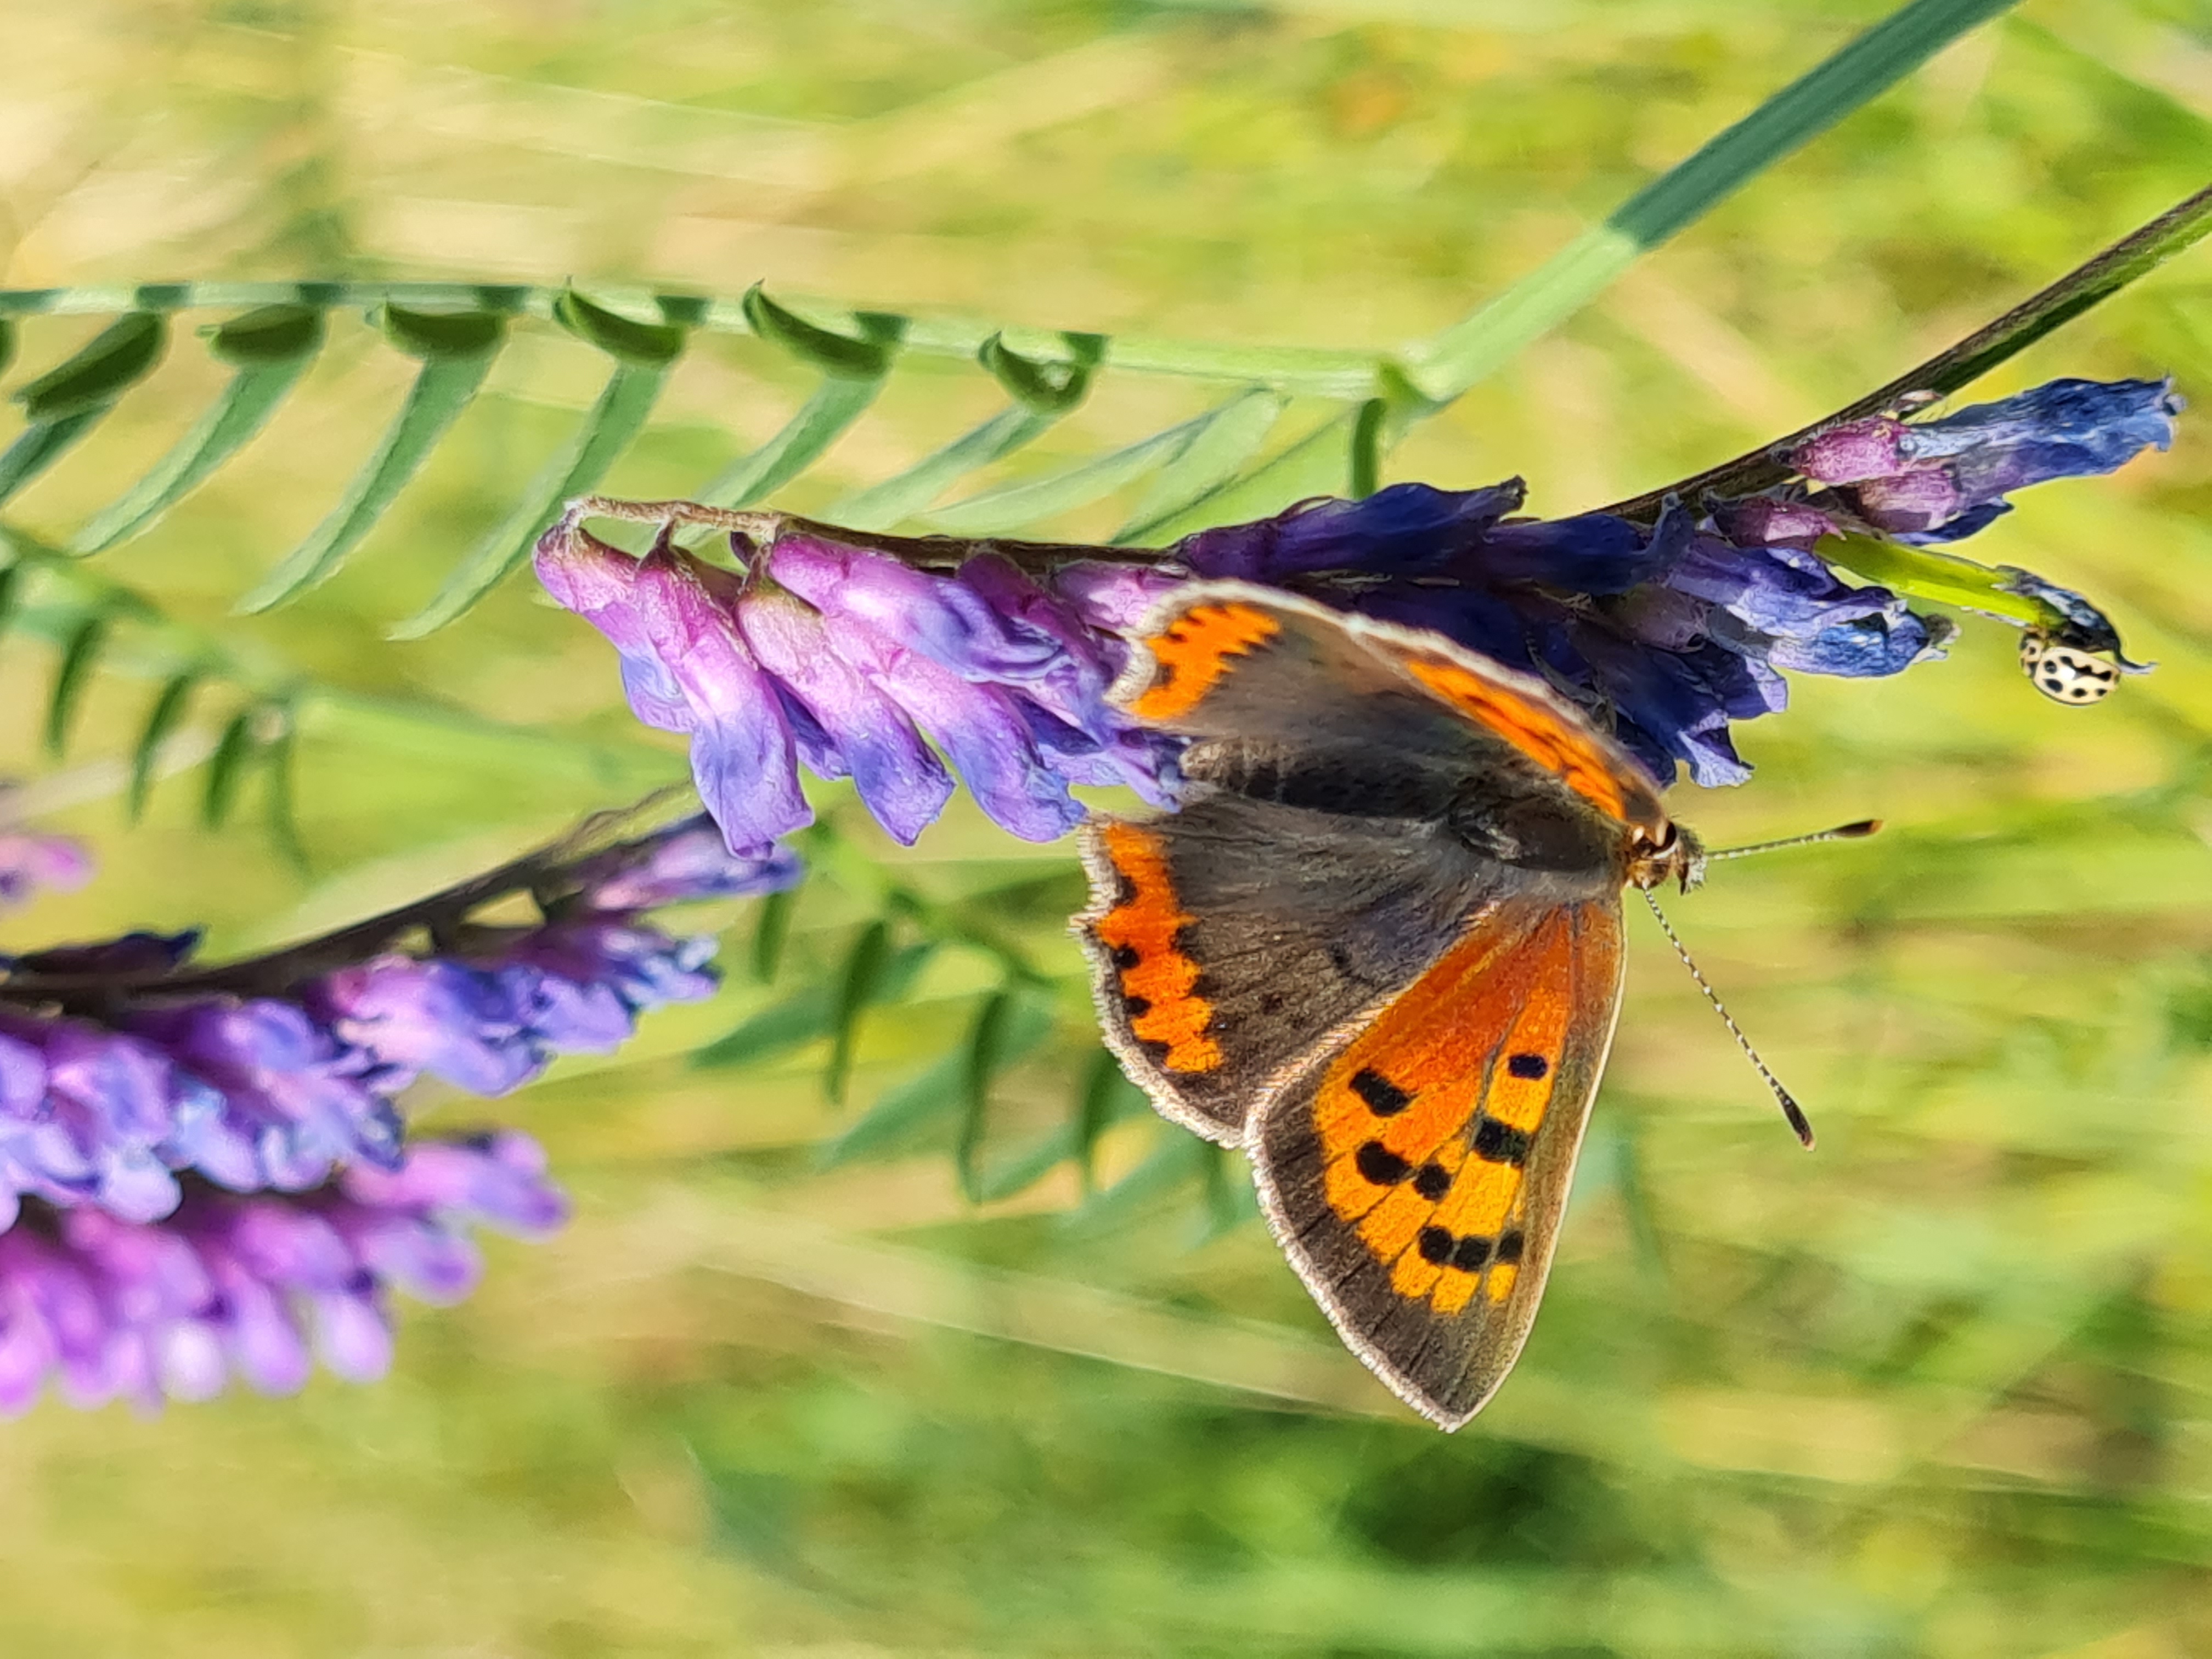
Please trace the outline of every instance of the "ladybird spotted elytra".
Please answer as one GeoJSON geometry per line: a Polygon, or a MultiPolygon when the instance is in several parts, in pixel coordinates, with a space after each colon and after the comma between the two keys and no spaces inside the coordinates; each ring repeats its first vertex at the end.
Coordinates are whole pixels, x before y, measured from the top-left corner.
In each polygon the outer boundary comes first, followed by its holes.
{"type": "Polygon", "coordinates": [[[2020,658],[2023,671],[2038,690],[2053,701],[2069,706],[2082,706],[2098,702],[2109,695],[2117,684],[2118,670],[2112,665],[2079,649],[2057,643],[2040,631],[2031,629],[2023,635],[2020,658]]]}

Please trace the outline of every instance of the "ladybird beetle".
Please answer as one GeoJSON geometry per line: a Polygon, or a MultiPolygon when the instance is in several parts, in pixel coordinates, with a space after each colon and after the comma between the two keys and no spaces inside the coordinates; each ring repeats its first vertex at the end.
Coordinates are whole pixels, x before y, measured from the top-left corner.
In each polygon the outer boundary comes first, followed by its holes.
{"type": "Polygon", "coordinates": [[[2053,701],[2075,707],[2101,701],[2113,690],[2119,672],[2116,667],[2083,651],[2055,642],[2040,631],[2031,629],[2023,635],[2021,649],[2021,667],[2037,690],[2053,701]]]}

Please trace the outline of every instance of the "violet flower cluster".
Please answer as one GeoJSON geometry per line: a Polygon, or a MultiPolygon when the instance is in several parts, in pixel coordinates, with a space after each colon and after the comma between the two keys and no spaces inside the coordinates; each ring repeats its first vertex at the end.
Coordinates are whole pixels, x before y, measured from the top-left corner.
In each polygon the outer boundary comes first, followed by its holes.
{"type": "Polygon", "coordinates": [[[459,900],[249,963],[202,969],[191,961],[197,935],[143,933],[0,959],[0,1411],[21,1408],[51,1371],[71,1399],[198,1397],[232,1371],[258,1389],[299,1387],[312,1328],[331,1369],[350,1377],[380,1372],[390,1348],[386,1286],[395,1284],[434,1301],[464,1294],[476,1271],[461,1227],[480,1223],[534,1237],[558,1224],[562,1206],[533,1145],[511,1133],[470,1143],[406,1142],[397,1097],[426,1074],[477,1094],[501,1095],[538,1074],[556,1054],[612,1051],[649,1010],[712,993],[714,939],[667,935],[644,919],[647,907],[696,897],[757,893],[789,884],[799,872],[790,854],[735,860],[701,816],[640,840],[564,864],[522,865],[505,889],[557,892],[540,925],[490,928],[469,921],[459,900]],[[416,923],[445,942],[419,955],[394,942],[416,923]]]}
{"type": "MultiPolygon", "coordinates": [[[[1176,797],[1175,747],[1124,718],[1104,697],[1132,633],[1162,592],[1192,578],[1235,577],[1295,590],[1340,607],[1431,630],[1563,689],[1668,783],[1681,763],[1700,785],[1744,780],[1732,725],[1784,707],[1787,672],[1878,678],[1938,654],[1952,624],[1919,615],[1887,588],[1844,581],[1818,550],[1820,538],[1850,531],[1912,541],[1953,541],[1987,525],[2027,484],[2112,470],[2146,447],[2168,445],[2179,403],[2163,381],[2062,381],[1924,422],[1881,416],[1837,425],[1780,456],[1798,475],[1784,488],[1729,501],[1672,501],[1651,526],[1606,512],[1549,520],[1520,518],[1521,481],[1460,492],[1401,483],[1361,500],[1310,500],[1270,519],[1197,532],[1139,564],[1109,549],[1024,547],[1021,569],[996,544],[860,536],[775,514],[734,572],[661,541],[641,561],[588,535],[571,513],[540,540],[537,568],[548,591],[616,646],[631,708],[645,724],[690,735],[694,776],[732,850],[757,849],[811,819],[798,771],[854,779],[860,799],[894,836],[910,843],[944,806],[957,769],[990,817],[1018,836],[1050,840],[1081,817],[1069,786],[1120,781],[1158,804],[1176,797]]],[[[2044,586],[2054,604],[2086,600],[2044,586]]]]}

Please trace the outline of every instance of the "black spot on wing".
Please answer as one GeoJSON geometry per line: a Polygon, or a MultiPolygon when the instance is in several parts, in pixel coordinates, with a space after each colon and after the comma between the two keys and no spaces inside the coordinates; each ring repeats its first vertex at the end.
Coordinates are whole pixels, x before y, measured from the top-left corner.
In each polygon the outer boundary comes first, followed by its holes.
{"type": "Polygon", "coordinates": [[[1363,1068],[1352,1076],[1348,1085],[1376,1116],[1388,1117],[1401,1112],[1413,1103],[1413,1096],[1373,1070],[1363,1068]]]}
{"type": "Polygon", "coordinates": [[[1449,1190],[1452,1179],[1451,1173],[1440,1164],[1432,1162],[1423,1164],[1413,1175],[1413,1187],[1419,1196],[1431,1202],[1440,1201],[1449,1190]]]}
{"type": "Polygon", "coordinates": [[[1550,1064],[1544,1056],[1531,1053],[1519,1053],[1510,1056],[1507,1068],[1513,1077],[1526,1080],[1536,1080],[1547,1076],[1550,1064]]]}
{"type": "Polygon", "coordinates": [[[1529,1133],[1508,1125],[1496,1119],[1485,1117],[1478,1127],[1473,1143],[1474,1152],[1486,1161],[1519,1167],[1526,1164],[1534,1139],[1529,1133]]]}
{"type": "Polygon", "coordinates": [[[1355,1156],[1355,1166],[1362,1176],[1375,1186],[1394,1186],[1404,1181],[1413,1168],[1408,1161],[1378,1141],[1369,1140],[1359,1147],[1355,1156]]]}

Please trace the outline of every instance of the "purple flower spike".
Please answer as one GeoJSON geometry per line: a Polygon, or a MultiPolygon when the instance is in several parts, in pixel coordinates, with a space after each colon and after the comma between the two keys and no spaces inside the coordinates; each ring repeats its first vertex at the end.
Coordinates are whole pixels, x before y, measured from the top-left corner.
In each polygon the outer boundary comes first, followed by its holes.
{"type": "Polygon", "coordinates": [[[82,887],[91,876],[93,866],[90,854],[82,843],[71,838],[10,831],[0,833],[0,908],[21,904],[40,888],[68,892],[82,887]]]}
{"type": "Polygon", "coordinates": [[[95,1209],[36,1208],[0,1239],[0,1414],[26,1411],[51,1377],[71,1403],[85,1407],[122,1397],[149,1411],[167,1401],[209,1399],[233,1376],[264,1394],[291,1394],[307,1383],[318,1355],[327,1370],[349,1381],[369,1382],[387,1371],[392,1356],[391,1287],[428,1293],[424,1299],[455,1301],[474,1284],[479,1261],[464,1230],[486,1223],[523,1237],[545,1237],[565,1219],[565,1203],[544,1179],[543,1154],[525,1137],[505,1132],[469,1142],[423,1142],[393,1171],[356,1170],[342,1183],[300,1196],[238,1199],[193,1183],[172,1216],[155,1224],[132,1224],[95,1209]]]}
{"type": "Polygon", "coordinates": [[[2112,472],[2148,447],[2169,448],[2182,403],[2167,380],[2090,381],[2063,379],[1939,419],[1914,422],[1880,416],[1832,428],[1785,454],[1785,459],[1814,483],[1837,487],[1838,498],[1856,518],[1910,542],[1942,543],[1971,535],[2010,508],[2005,497],[2017,489],[2057,478],[2112,472]]]}
{"type": "Polygon", "coordinates": [[[844,546],[805,533],[778,538],[768,567],[776,581],[828,617],[862,627],[895,646],[921,654],[979,683],[1021,683],[1047,674],[1061,661],[1061,652],[1052,638],[994,609],[984,598],[960,582],[929,575],[884,554],[844,546]]]}
{"type": "Polygon", "coordinates": [[[1081,819],[1070,784],[1128,784],[1163,805],[1172,799],[1174,746],[1126,719],[1105,696],[1127,646],[1095,620],[1106,611],[1132,611],[1176,580],[1069,572],[1066,590],[1041,586],[996,558],[972,560],[957,577],[921,569],[797,521],[753,556],[753,573],[742,578],[663,544],[639,562],[563,521],[540,539],[538,566],[550,593],[599,627],[621,654],[633,708],[649,724],[692,733],[694,769],[708,809],[736,850],[805,821],[795,781],[798,763],[824,778],[852,777],[862,801],[895,838],[910,845],[941,811],[955,784],[939,750],[998,823],[1027,840],[1053,840],[1081,819]]]}
{"type": "Polygon", "coordinates": [[[357,967],[338,969],[319,982],[314,1000],[340,1040],[357,1047],[382,1065],[410,1073],[428,1071],[474,1093],[493,1096],[507,1093],[541,1070],[545,1057],[531,1038],[513,988],[496,975],[465,963],[388,955],[357,967]]]}
{"type": "Polygon", "coordinates": [[[578,872],[585,907],[598,913],[632,913],[691,900],[758,896],[795,885],[805,871],[799,856],[780,845],[764,854],[732,855],[710,818],[702,814],[674,827],[652,842],[642,853],[623,848],[586,863],[578,872]]]}
{"type": "Polygon", "coordinates": [[[742,626],[759,659],[808,718],[801,746],[811,769],[825,778],[850,775],[864,804],[895,839],[910,846],[942,809],[956,786],[942,763],[922,740],[908,713],[833,649],[823,617],[807,602],[792,594],[770,590],[749,598],[741,609],[742,626]]]}

